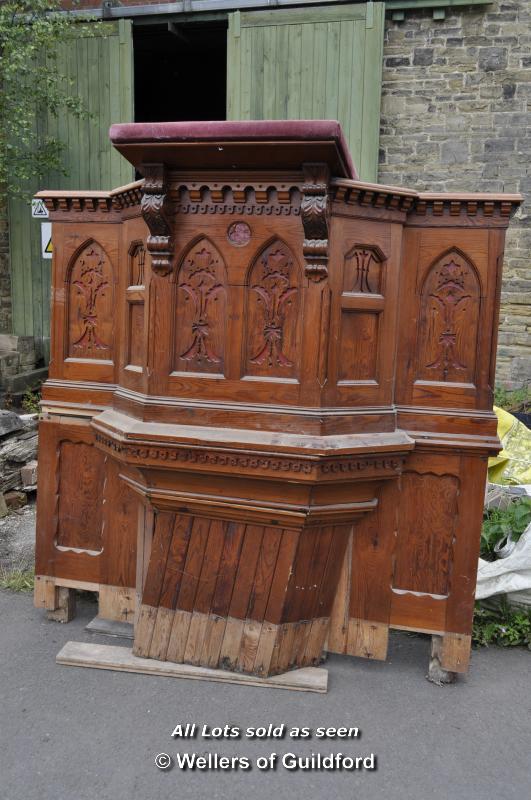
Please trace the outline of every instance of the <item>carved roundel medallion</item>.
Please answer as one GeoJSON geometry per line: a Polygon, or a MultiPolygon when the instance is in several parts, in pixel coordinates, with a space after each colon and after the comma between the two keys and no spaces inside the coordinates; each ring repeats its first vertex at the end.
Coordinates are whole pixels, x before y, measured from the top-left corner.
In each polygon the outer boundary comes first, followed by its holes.
{"type": "Polygon", "coordinates": [[[232,245],[239,247],[247,245],[251,238],[251,230],[248,224],[242,221],[236,221],[230,225],[227,231],[227,238],[232,245]]]}

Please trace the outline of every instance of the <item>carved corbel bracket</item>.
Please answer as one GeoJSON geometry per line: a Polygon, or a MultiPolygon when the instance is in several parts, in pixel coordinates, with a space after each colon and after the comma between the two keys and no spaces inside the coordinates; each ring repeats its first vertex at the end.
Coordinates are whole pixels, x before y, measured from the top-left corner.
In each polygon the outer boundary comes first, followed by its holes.
{"type": "Polygon", "coordinates": [[[145,178],[142,190],[141,209],[143,217],[149,229],[150,234],[147,239],[147,249],[151,256],[152,267],[155,273],[162,276],[169,274],[172,270],[173,254],[173,232],[167,197],[167,178],[164,164],[143,164],[142,169],[145,178]]]}
{"type": "Polygon", "coordinates": [[[319,282],[328,276],[329,217],[330,213],[330,206],[328,194],[329,182],[329,169],[325,163],[308,164],[303,165],[304,182],[302,186],[301,216],[304,232],[303,253],[305,260],[305,273],[312,281],[319,282]]]}

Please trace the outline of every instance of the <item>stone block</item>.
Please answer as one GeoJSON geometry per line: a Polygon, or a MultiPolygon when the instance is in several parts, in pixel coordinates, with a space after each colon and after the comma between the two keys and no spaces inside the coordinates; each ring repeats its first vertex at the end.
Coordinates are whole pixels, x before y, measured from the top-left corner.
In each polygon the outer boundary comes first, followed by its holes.
{"type": "Polygon", "coordinates": [[[27,497],[24,492],[16,491],[11,491],[4,494],[4,499],[7,506],[9,510],[15,510],[20,508],[27,504],[27,497]]]}
{"type": "Polygon", "coordinates": [[[22,421],[16,413],[8,410],[0,410],[0,438],[17,431],[22,430],[24,426],[22,421]]]}
{"type": "Polygon", "coordinates": [[[410,57],[394,57],[392,56],[385,59],[385,66],[389,68],[394,68],[404,66],[410,66],[410,57]]]}
{"type": "Polygon", "coordinates": [[[5,389],[12,394],[22,393],[29,389],[33,388],[45,380],[48,374],[48,369],[45,367],[40,368],[7,377],[5,381],[5,389]]]}
{"type": "Polygon", "coordinates": [[[508,53],[507,48],[503,47],[479,47],[478,65],[480,69],[487,72],[491,71],[495,71],[506,68],[508,53]]]}
{"type": "Polygon", "coordinates": [[[0,352],[0,374],[11,374],[17,371],[20,359],[19,354],[14,351],[0,352]]]}
{"type": "Polygon", "coordinates": [[[413,64],[416,66],[429,66],[433,64],[434,54],[433,48],[414,48],[413,64]]]}
{"type": "Polygon", "coordinates": [[[33,460],[21,468],[21,483],[24,488],[36,486],[37,482],[37,474],[38,462],[35,460],[33,460]]]}
{"type": "Polygon", "coordinates": [[[510,368],[510,376],[511,380],[520,385],[524,383],[529,383],[531,380],[531,348],[528,348],[528,355],[524,356],[515,356],[512,360],[510,368]]]}
{"type": "Polygon", "coordinates": [[[456,138],[443,142],[441,148],[441,163],[444,164],[453,164],[451,163],[463,164],[467,162],[469,157],[469,146],[467,142],[456,138]]]}

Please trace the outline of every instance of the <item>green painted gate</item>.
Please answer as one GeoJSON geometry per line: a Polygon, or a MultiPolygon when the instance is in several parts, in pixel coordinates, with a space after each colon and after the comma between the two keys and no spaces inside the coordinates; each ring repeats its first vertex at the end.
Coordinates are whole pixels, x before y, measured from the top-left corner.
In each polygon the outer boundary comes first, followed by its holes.
{"type": "MultiPolygon", "coordinates": [[[[72,81],[71,91],[82,97],[92,116],[79,120],[68,114],[38,122],[45,133],[58,138],[65,143],[63,162],[67,174],[53,174],[31,187],[32,191],[41,188],[82,189],[110,189],[129,182],[134,178],[132,168],[111,146],[108,136],[108,130],[111,122],[133,121],[133,69],[132,24],[130,20],[102,23],[95,36],[81,37],[59,47],[57,70],[72,81]]],[[[9,218],[13,322],[13,332],[18,335],[34,335],[38,349],[47,361],[49,356],[50,302],[50,266],[52,262],[41,257],[41,242],[40,221],[31,218],[31,207],[28,202],[17,199],[9,202],[9,218]]]]}
{"type": "Polygon", "coordinates": [[[338,119],[342,125],[360,176],[365,180],[374,181],[377,175],[383,39],[385,4],[381,2],[362,4],[311,7],[267,11],[233,12],[229,17],[227,81],[228,119],[338,119]]]}

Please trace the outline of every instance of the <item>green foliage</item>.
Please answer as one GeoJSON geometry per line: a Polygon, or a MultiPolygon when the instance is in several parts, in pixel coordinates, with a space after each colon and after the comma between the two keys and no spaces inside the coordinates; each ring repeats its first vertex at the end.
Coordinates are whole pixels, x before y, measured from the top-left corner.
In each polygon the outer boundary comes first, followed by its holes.
{"type": "Polygon", "coordinates": [[[48,114],[56,117],[60,114],[71,113],[79,117],[87,115],[81,99],[69,92],[73,82],[57,71],[57,46],[77,35],[94,35],[95,25],[81,25],[71,13],[57,13],[61,8],[61,0],[6,0],[0,4],[0,185],[7,194],[26,196],[25,182],[41,177],[50,171],[65,172],[61,167],[61,159],[64,143],[46,134],[42,121],[48,114]]]}
{"type": "Polygon", "coordinates": [[[487,560],[494,560],[494,547],[502,538],[511,534],[513,539],[517,541],[531,521],[531,497],[525,496],[515,500],[505,509],[492,508],[485,512],[481,535],[480,556],[487,560]]]}
{"type": "Polygon", "coordinates": [[[13,569],[11,570],[2,570],[0,573],[0,588],[16,592],[29,592],[33,591],[34,585],[34,570],[13,569]]]}
{"type": "Polygon", "coordinates": [[[39,413],[40,409],[39,402],[40,404],[41,395],[40,390],[34,390],[28,389],[25,393],[22,400],[21,405],[23,410],[27,413],[39,413]]]}
{"type": "Polygon", "coordinates": [[[475,609],[472,634],[472,642],[478,646],[487,646],[491,644],[502,646],[524,646],[531,649],[531,609],[512,609],[504,598],[495,609],[486,608],[478,604],[475,609]]]}
{"type": "Polygon", "coordinates": [[[518,389],[510,390],[502,386],[496,386],[494,393],[494,404],[499,407],[511,412],[529,412],[531,409],[531,387],[527,385],[518,389]]]}

